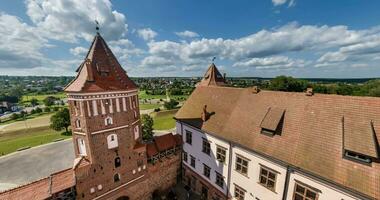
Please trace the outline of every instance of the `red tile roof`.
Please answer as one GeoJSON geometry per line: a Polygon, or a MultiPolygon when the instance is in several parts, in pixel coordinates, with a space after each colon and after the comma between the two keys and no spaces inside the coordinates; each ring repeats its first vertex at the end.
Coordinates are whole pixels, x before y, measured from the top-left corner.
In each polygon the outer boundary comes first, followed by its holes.
{"type": "Polygon", "coordinates": [[[75,186],[75,182],[74,173],[72,169],[68,169],[52,174],[51,176],[22,186],[6,191],[0,193],[0,200],[37,200],[50,198],[52,194],[68,189],[75,186]]]}
{"type": "Polygon", "coordinates": [[[65,89],[66,92],[94,92],[115,91],[131,89],[135,89],[138,87],[129,78],[104,40],[98,33],[94,39],[86,57],[84,61],[79,67],[77,71],[78,73],[76,77],[65,89]]]}
{"type": "Polygon", "coordinates": [[[200,83],[198,83],[198,85],[205,86],[223,86],[227,84],[225,84],[225,80],[224,78],[221,74],[216,67],[214,63],[212,63],[209,67],[200,83]]]}
{"type": "Polygon", "coordinates": [[[307,96],[303,93],[267,91],[263,90],[254,95],[250,88],[209,87],[198,86],[181,108],[176,114],[176,118],[209,133],[220,137],[237,144],[304,170],[349,189],[374,198],[380,199],[380,163],[374,161],[371,166],[358,163],[342,158],[343,140],[343,130],[342,117],[349,118],[345,127],[351,129],[352,133],[348,133],[352,143],[360,143],[354,147],[349,144],[350,148],[356,148],[360,151],[373,155],[373,144],[378,144],[380,136],[380,98],[372,97],[362,97],[316,94],[312,96],[307,96]],[[268,136],[261,133],[261,123],[270,108],[274,107],[285,109],[282,131],[281,135],[268,136]],[[205,104],[209,112],[216,112],[204,123],[199,117],[205,104]],[[373,122],[373,137],[369,137],[370,133],[369,125],[372,120],[373,122]]]}
{"type": "Polygon", "coordinates": [[[172,133],[169,133],[164,135],[155,137],[154,140],[155,143],[158,151],[161,152],[172,148],[176,146],[177,146],[176,141],[172,133]]]}

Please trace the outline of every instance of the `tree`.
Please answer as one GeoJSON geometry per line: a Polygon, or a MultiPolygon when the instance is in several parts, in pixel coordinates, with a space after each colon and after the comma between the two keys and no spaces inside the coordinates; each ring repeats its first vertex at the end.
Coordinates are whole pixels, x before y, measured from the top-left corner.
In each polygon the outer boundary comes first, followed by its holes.
{"type": "Polygon", "coordinates": [[[33,107],[37,105],[38,105],[38,100],[36,98],[32,98],[30,101],[30,102],[33,107]]]}
{"type": "Polygon", "coordinates": [[[57,98],[53,96],[49,96],[47,97],[43,100],[43,101],[45,105],[45,106],[49,106],[54,105],[54,103],[57,99],[57,98]]]}
{"type": "Polygon", "coordinates": [[[35,110],[35,113],[41,113],[42,111],[43,110],[39,107],[38,106],[35,110]]]}
{"type": "Polygon", "coordinates": [[[51,111],[50,107],[45,107],[44,110],[44,112],[51,112],[51,111]]]}
{"type": "Polygon", "coordinates": [[[142,121],[142,136],[144,141],[149,141],[153,139],[153,118],[147,114],[143,114],[141,117],[142,121]]]}
{"type": "Polygon", "coordinates": [[[65,132],[68,133],[69,133],[68,128],[70,125],[70,117],[69,110],[66,108],[64,108],[53,115],[50,119],[51,124],[50,126],[53,130],[60,131],[63,129],[65,129],[65,132]]]}
{"type": "Polygon", "coordinates": [[[174,109],[179,103],[179,102],[173,99],[170,99],[170,101],[164,103],[164,107],[168,110],[174,109]]]}
{"type": "Polygon", "coordinates": [[[270,83],[269,89],[279,91],[297,92],[301,92],[305,90],[306,90],[308,82],[304,80],[299,80],[289,76],[290,77],[284,76],[277,76],[277,77],[271,80],[270,83]]]}

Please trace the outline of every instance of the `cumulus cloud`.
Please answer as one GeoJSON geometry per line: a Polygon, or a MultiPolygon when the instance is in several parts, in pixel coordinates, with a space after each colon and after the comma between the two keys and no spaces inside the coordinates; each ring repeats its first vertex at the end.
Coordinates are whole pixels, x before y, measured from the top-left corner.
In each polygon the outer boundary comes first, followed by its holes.
{"type": "Polygon", "coordinates": [[[45,60],[42,53],[40,51],[42,47],[50,47],[46,39],[42,38],[38,33],[35,28],[29,26],[14,16],[0,13],[0,34],[2,37],[0,41],[0,68],[30,68],[38,66],[42,64],[45,60]]]}
{"type": "Polygon", "coordinates": [[[275,6],[279,6],[287,3],[288,1],[288,7],[296,6],[294,5],[296,4],[295,0],[272,0],[273,5],[275,6]]]}
{"type": "Polygon", "coordinates": [[[137,32],[140,37],[146,41],[149,41],[154,39],[157,35],[157,33],[151,29],[149,28],[145,28],[143,29],[139,29],[137,32]]]}
{"type": "Polygon", "coordinates": [[[237,62],[232,66],[237,67],[253,67],[257,69],[284,69],[289,68],[304,67],[306,63],[304,60],[300,59],[294,59],[284,56],[273,56],[275,57],[255,58],[249,59],[245,61],[237,62]]]}
{"type": "Polygon", "coordinates": [[[186,38],[190,38],[199,37],[199,34],[195,32],[187,30],[186,30],[182,32],[175,32],[176,35],[180,37],[186,38]]]}
{"type": "Polygon", "coordinates": [[[87,53],[88,49],[80,46],[79,47],[71,48],[69,50],[72,55],[78,56],[82,56],[87,53]]]}
{"type": "Polygon", "coordinates": [[[27,14],[38,29],[40,34],[48,38],[72,43],[77,41],[82,38],[90,42],[95,32],[95,19],[100,23],[101,33],[106,39],[113,40],[118,39],[123,36],[124,36],[127,31],[126,19],[124,15],[112,9],[112,5],[110,1],[106,0],[79,1],[75,0],[26,0],[27,14]]]}

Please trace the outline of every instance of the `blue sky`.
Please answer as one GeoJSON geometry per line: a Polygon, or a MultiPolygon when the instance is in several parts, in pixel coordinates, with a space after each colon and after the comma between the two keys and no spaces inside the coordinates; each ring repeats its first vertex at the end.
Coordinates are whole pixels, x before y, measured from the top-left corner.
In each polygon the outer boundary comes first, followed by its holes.
{"type": "Polygon", "coordinates": [[[380,1],[372,0],[365,1],[353,0],[338,1],[284,0],[243,0],[235,1],[213,0],[206,1],[202,0],[143,0],[139,1],[125,0],[110,1],[106,0],[34,0],[1,2],[0,7],[0,75],[75,75],[75,70],[83,60],[95,32],[94,19],[100,21],[101,33],[130,76],[200,76],[205,72],[213,56],[217,57],[215,64],[229,76],[253,76],[272,77],[280,75],[288,75],[298,77],[343,78],[380,77],[380,1]]]}

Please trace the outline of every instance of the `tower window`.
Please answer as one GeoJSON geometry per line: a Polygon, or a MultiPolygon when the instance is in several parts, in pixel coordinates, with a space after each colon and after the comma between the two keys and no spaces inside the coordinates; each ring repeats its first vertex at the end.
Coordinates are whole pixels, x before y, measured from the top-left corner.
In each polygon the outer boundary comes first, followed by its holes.
{"type": "Polygon", "coordinates": [[[119,182],[120,180],[120,173],[119,175],[118,173],[114,175],[114,182],[119,182]]]}
{"type": "Polygon", "coordinates": [[[121,166],[121,162],[120,157],[116,157],[115,160],[115,168],[120,167],[121,166]]]}
{"type": "Polygon", "coordinates": [[[84,156],[88,155],[86,153],[86,148],[85,144],[84,139],[80,138],[77,139],[78,150],[80,155],[84,156]]]}
{"type": "Polygon", "coordinates": [[[138,125],[134,127],[134,135],[136,141],[139,137],[139,126],[138,125]]]}
{"type": "Polygon", "coordinates": [[[107,136],[107,140],[108,148],[109,149],[117,148],[118,146],[118,142],[117,135],[115,134],[111,134],[107,136]]]}
{"type": "Polygon", "coordinates": [[[111,117],[107,117],[105,120],[105,125],[107,126],[108,125],[112,125],[113,123],[113,119],[111,117]]]}
{"type": "Polygon", "coordinates": [[[79,119],[78,118],[75,122],[76,126],[76,128],[81,128],[81,123],[79,119]]]}

